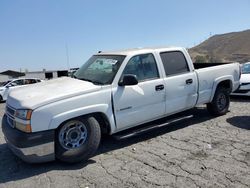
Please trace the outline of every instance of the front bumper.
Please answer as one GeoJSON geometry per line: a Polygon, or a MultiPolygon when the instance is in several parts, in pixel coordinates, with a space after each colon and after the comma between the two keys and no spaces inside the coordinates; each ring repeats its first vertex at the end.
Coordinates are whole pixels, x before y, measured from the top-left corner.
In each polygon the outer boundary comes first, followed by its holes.
{"type": "Polygon", "coordinates": [[[5,137],[5,139],[9,147],[13,153],[26,162],[31,163],[38,163],[51,161],[55,159],[54,144],[54,134],[55,134],[54,130],[50,130],[46,131],[31,133],[25,133],[13,128],[8,124],[7,117],[5,114],[2,120],[2,130],[5,137]]]}

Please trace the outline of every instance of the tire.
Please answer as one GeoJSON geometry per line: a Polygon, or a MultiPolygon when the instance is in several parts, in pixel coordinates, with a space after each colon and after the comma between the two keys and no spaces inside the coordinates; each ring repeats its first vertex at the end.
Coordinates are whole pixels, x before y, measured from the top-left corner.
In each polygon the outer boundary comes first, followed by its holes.
{"type": "Polygon", "coordinates": [[[98,122],[94,117],[88,116],[89,117],[76,118],[68,121],[64,123],[57,129],[55,137],[55,152],[56,158],[63,162],[74,163],[88,160],[97,151],[101,138],[101,131],[100,126],[98,122]]]}
{"type": "Polygon", "coordinates": [[[217,88],[213,98],[212,102],[207,104],[207,109],[210,114],[215,116],[219,116],[223,115],[227,113],[230,105],[230,100],[229,93],[228,89],[222,87],[218,87],[220,88],[217,88]]]}
{"type": "Polygon", "coordinates": [[[3,98],[0,94],[0,102],[3,102],[3,98]]]}

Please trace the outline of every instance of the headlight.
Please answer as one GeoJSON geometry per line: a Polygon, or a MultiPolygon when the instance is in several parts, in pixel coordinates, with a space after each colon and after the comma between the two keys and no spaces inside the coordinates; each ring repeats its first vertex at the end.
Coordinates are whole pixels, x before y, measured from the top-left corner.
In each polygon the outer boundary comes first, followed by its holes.
{"type": "Polygon", "coordinates": [[[25,120],[30,120],[31,118],[32,110],[22,109],[18,109],[17,111],[16,109],[15,116],[15,117],[25,120]]]}
{"type": "Polygon", "coordinates": [[[32,132],[32,131],[31,127],[30,122],[32,111],[33,110],[25,109],[17,109],[15,112],[14,116],[17,118],[15,118],[15,122],[14,124],[16,129],[20,130],[24,132],[28,132],[26,133],[32,132]]]}

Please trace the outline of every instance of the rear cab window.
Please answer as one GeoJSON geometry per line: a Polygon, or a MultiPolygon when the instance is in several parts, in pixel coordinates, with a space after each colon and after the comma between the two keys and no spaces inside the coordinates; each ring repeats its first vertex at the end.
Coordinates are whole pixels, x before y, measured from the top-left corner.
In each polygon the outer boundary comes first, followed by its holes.
{"type": "Polygon", "coordinates": [[[164,68],[166,76],[168,77],[169,76],[177,75],[190,72],[187,61],[184,55],[181,51],[170,51],[166,52],[161,52],[160,55],[164,68]]]}

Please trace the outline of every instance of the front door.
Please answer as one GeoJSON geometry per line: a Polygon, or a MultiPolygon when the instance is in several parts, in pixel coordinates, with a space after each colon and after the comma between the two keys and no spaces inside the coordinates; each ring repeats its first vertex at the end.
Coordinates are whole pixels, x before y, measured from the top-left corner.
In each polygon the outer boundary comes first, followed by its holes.
{"type": "Polygon", "coordinates": [[[145,54],[141,55],[138,55],[131,58],[124,69],[123,74],[131,74],[136,75],[139,83],[133,86],[118,86],[113,89],[113,96],[114,108],[116,119],[117,129],[120,130],[153,120],[164,115],[165,111],[165,101],[164,103],[165,95],[165,91],[164,82],[162,78],[160,78],[158,68],[153,54],[145,54]]]}

